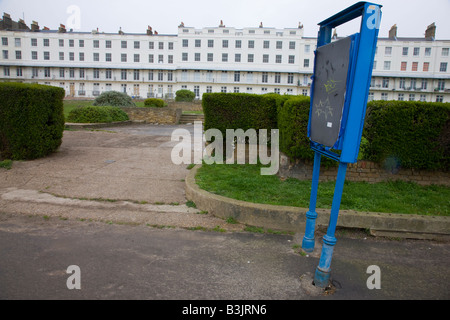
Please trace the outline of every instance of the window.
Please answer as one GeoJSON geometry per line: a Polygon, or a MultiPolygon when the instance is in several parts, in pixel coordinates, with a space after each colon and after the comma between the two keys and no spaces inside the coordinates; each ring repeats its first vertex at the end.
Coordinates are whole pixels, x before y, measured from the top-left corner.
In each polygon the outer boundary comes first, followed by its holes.
{"type": "Polygon", "coordinates": [[[241,54],[235,54],[235,62],[241,62],[241,54]]]}
{"type": "Polygon", "coordinates": [[[99,53],[93,53],[93,61],[98,62],[99,60],[99,53]]]}
{"type": "Polygon", "coordinates": [[[71,39],[69,41],[69,47],[74,47],[74,41],[75,40],[71,39]]]}
{"type": "Polygon", "coordinates": [[[222,62],[227,62],[228,60],[228,54],[226,53],[222,53],[222,62]]]}
{"type": "Polygon", "coordinates": [[[16,74],[18,77],[22,77],[23,76],[22,67],[17,67],[16,70],[16,74]]]}
{"type": "Polygon", "coordinates": [[[49,67],[45,67],[44,70],[44,77],[49,78],[51,76],[50,69],[49,67]]]}
{"type": "MultiPolygon", "coordinates": [[[[21,39],[19,38],[15,38],[15,47],[21,47],[21,39]]],[[[47,40],[48,42],[48,39],[47,40]]]]}
{"type": "Polygon", "coordinates": [[[444,56],[449,56],[449,48],[442,48],[441,55],[444,56]]]}
{"type": "Polygon", "coordinates": [[[168,48],[169,50],[173,50],[173,42],[169,42],[168,44],[168,48]]]}
{"type": "Polygon", "coordinates": [[[426,95],[425,94],[421,94],[420,97],[420,101],[425,102],[426,102],[426,95]]]}
{"type": "Polygon", "coordinates": [[[276,41],[276,49],[282,49],[282,41],[276,41]]]}
{"type": "Polygon", "coordinates": [[[249,83],[253,83],[253,72],[247,72],[247,82],[249,83]]]}
{"type": "Polygon", "coordinates": [[[408,47],[403,47],[402,51],[402,55],[405,56],[409,55],[408,54],[408,47]]]}
{"type": "Polygon", "coordinates": [[[44,60],[50,60],[50,52],[46,51],[44,53],[44,60]]]}
{"type": "Polygon", "coordinates": [[[294,76],[294,74],[292,73],[288,73],[287,82],[289,84],[293,84],[294,76]]]}
{"type": "Polygon", "coordinates": [[[239,87],[234,87],[233,90],[234,93],[239,93],[240,91],[239,92],[239,87]]]}
{"type": "Polygon", "coordinates": [[[295,62],[295,56],[293,55],[289,55],[288,59],[288,63],[290,64],[294,64],[295,62]]]}
{"type": "Polygon", "coordinates": [[[436,98],[436,102],[443,102],[443,96],[441,95],[437,95],[436,98]]]}
{"type": "Polygon", "coordinates": [[[235,71],[234,74],[234,82],[240,82],[240,71],[235,71]]]}
{"type": "Polygon", "coordinates": [[[206,81],[210,82],[213,81],[213,71],[209,70],[208,70],[206,74],[206,81]]]}
{"type": "Polygon", "coordinates": [[[289,49],[295,49],[295,43],[296,45],[295,41],[290,41],[289,44],[289,49]]]}
{"type": "Polygon", "coordinates": [[[388,100],[388,94],[386,93],[381,93],[381,100],[388,100]]]}
{"type": "Polygon", "coordinates": [[[415,94],[409,94],[409,101],[415,101],[415,94]]]}
{"type": "Polygon", "coordinates": [[[401,89],[405,89],[405,78],[400,78],[399,81],[399,88],[401,89]]]}
{"type": "Polygon", "coordinates": [[[38,52],[36,51],[32,51],[32,60],[38,60],[38,52]]]}
{"type": "Polygon", "coordinates": [[[75,69],[74,68],[70,68],[69,71],[69,76],[70,78],[74,78],[75,76],[75,69]]]}
{"type": "Polygon", "coordinates": [[[100,78],[100,74],[99,69],[94,69],[93,72],[93,77],[94,79],[98,79],[100,78]]]}
{"type": "Polygon", "coordinates": [[[222,47],[224,48],[228,48],[228,40],[222,40],[222,47]]]}
{"type": "Polygon", "coordinates": [[[196,48],[200,48],[201,46],[201,40],[200,39],[196,39],[195,42],[195,46],[196,48]]]}
{"type": "Polygon", "coordinates": [[[389,86],[389,78],[385,77],[384,77],[382,81],[382,87],[384,88],[388,88],[389,86]]]}
{"type": "Polygon", "coordinates": [[[79,72],[79,78],[85,78],[85,70],[84,69],[80,69],[79,72]]]}
{"type": "Polygon", "coordinates": [[[168,76],[167,80],[169,81],[173,81],[173,71],[168,71],[167,76],[168,76]]]}
{"type": "Polygon", "coordinates": [[[121,47],[122,49],[126,49],[127,47],[127,41],[121,41],[121,47]]]}
{"type": "Polygon", "coordinates": [[[224,82],[228,82],[228,72],[226,71],[222,71],[221,77],[221,81],[224,82]]]}
{"type": "Polygon", "coordinates": [[[140,42],[138,41],[134,41],[134,49],[140,49],[140,42]]]}
{"type": "Polygon", "coordinates": [[[421,85],[421,89],[426,90],[427,88],[427,79],[422,79],[421,85]]]}
{"type": "Polygon", "coordinates": [[[59,52],[59,60],[62,61],[64,60],[64,52],[59,52]]]}
{"type": "Polygon", "coordinates": [[[15,51],[16,58],[17,60],[21,60],[22,59],[22,55],[21,51],[15,51]]]}
{"type": "Polygon", "coordinates": [[[149,81],[153,81],[154,79],[154,75],[153,71],[150,70],[148,74],[148,79],[149,81]]]}
{"type": "Polygon", "coordinates": [[[112,48],[112,44],[111,40],[106,40],[105,45],[105,47],[109,49],[112,48]]]}
{"type": "Polygon", "coordinates": [[[59,74],[60,78],[64,78],[65,76],[65,69],[64,68],[60,68],[59,70],[59,74]]]}
{"type": "Polygon", "coordinates": [[[268,81],[268,74],[267,72],[263,72],[262,75],[262,83],[267,83],[268,81]]]}
{"type": "MultiPolygon", "coordinates": [[[[3,59],[7,60],[9,55],[8,50],[4,50],[2,51],[3,55],[3,59]]],[[[37,51],[36,54],[37,56],[37,51]]]]}
{"type": "Polygon", "coordinates": [[[214,40],[208,40],[208,47],[210,48],[214,47],[214,40]]]}
{"type": "Polygon", "coordinates": [[[406,71],[407,69],[407,62],[403,61],[402,63],[401,61],[401,71],[406,71]]]}
{"type": "Polygon", "coordinates": [[[84,47],[84,40],[79,40],[79,47],[84,47]]]}
{"type": "Polygon", "coordinates": [[[429,62],[424,62],[423,65],[423,70],[424,72],[429,71],[429,62]]]}
{"type": "Polygon", "coordinates": [[[79,55],[79,59],[80,61],[84,61],[85,59],[84,53],[82,52],[80,52],[79,55]]]}
{"type": "Polygon", "coordinates": [[[445,80],[438,80],[438,85],[437,89],[440,90],[445,90],[445,80]]]}
{"type": "Polygon", "coordinates": [[[74,56],[74,52],[69,52],[69,59],[70,61],[74,61],[75,60],[74,56]]]}
{"type": "Polygon", "coordinates": [[[194,60],[194,61],[198,61],[197,62],[201,60],[200,57],[200,53],[195,53],[194,60]]]}
{"type": "Polygon", "coordinates": [[[306,54],[310,53],[310,45],[305,45],[304,49],[304,53],[306,54]]]}
{"type": "Polygon", "coordinates": [[[254,48],[254,44],[255,44],[254,40],[248,40],[248,48],[253,49],[254,48]]]}
{"type": "Polygon", "coordinates": [[[107,62],[111,62],[112,60],[112,54],[110,53],[106,53],[105,56],[105,61],[107,62]]]}
{"type": "Polygon", "coordinates": [[[159,42],[158,45],[159,50],[163,50],[164,48],[164,42],[159,42]]]}
{"type": "Polygon", "coordinates": [[[136,69],[137,70],[134,70],[133,74],[133,78],[136,82],[137,81],[140,79],[140,71],[136,69]]]}
{"type": "Polygon", "coordinates": [[[140,62],[140,54],[134,54],[134,62],[140,62]]]}
{"type": "Polygon", "coordinates": [[[207,56],[207,60],[208,62],[212,62],[213,60],[213,53],[208,53],[207,56]]]}
{"type": "Polygon", "coordinates": [[[168,55],[168,62],[169,64],[173,64],[173,55],[168,55]]]}
{"type": "Polygon", "coordinates": [[[127,54],[123,53],[121,55],[121,62],[127,62],[127,54]]]}
{"type": "Polygon", "coordinates": [[[154,55],[153,54],[149,54],[149,63],[154,63],[154,55]]]}
{"type": "Polygon", "coordinates": [[[392,53],[392,47],[385,47],[385,54],[386,56],[390,56],[392,53]]]}
{"type": "Polygon", "coordinates": [[[254,61],[254,54],[248,54],[248,61],[249,63],[253,63],[254,61]]]}
{"type": "Polygon", "coordinates": [[[377,62],[375,59],[373,62],[373,70],[375,70],[377,66],[377,62]]]}
{"type": "Polygon", "coordinates": [[[399,93],[398,96],[398,101],[404,101],[404,94],[403,93],[399,93]]]}
{"type": "Polygon", "coordinates": [[[412,65],[412,71],[417,71],[418,69],[418,62],[413,62],[412,65]]]}
{"type": "Polygon", "coordinates": [[[188,53],[182,53],[182,61],[188,61],[188,53]]]}
{"type": "Polygon", "coordinates": [[[447,62],[441,62],[440,65],[440,72],[446,72],[447,70],[447,62]]]}
{"type": "Polygon", "coordinates": [[[374,99],[374,93],[373,92],[369,92],[368,97],[368,102],[375,100],[374,99]]]}
{"type": "Polygon", "coordinates": [[[2,37],[2,45],[4,46],[8,46],[8,38],[4,37],[2,37]]]}
{"type": "Polygon", "coordinates": [[[158,63],[164,63],[164,55],[158,55],[158,63]]]}
{"type": "Polygon", "coordinates": [[[411,78],[410,83],[410,87],[412,90],[416,90],[416,80],[415,78],[411,78]]]}
{"type": "Polygon", "coordinates": [[[304,67],[307,68],[309,67],[309,59],[304,59],[304,67]]]}
{"type": "Polygon", "coordinates": [[[281,63],[282,61],[282,55],[276,55],[275,63],[276,62],[277,63],[281,63]]]}
{"type": "Polygon", "coordinates": [[[149,43],[149,49],[153,50],[154,48],[154,43],[155,42],[151,41],[149,43]]]}
{"type": "Polygon", "coordinates": [[[420,50],[420,48],[418,47],[414,47],[413,52],[413,56],[419,56],[420,50]]]}
{"type": "Polygon", "coordinates": [[[276,83],[281,83],[281,74],[277,72],[276,74],[275,72],[275,76],[274,81],[276,83]]]}
{"type": "Polygon", "coordinates": [[[95,48],[99,48],[99,40],[93,40],[93,47],[95,48]]]}
{"type": "Polygon", "coordinates": [[[31,38],[31,46],[32,46],[36,47],[37,45],[37,39],[33,38],[32,40],[31,38]]]}
{"type": "Polygon", "coordinates": [[[270,41],[267,41],[267,40],[263,42],[263,47],[264,49],[268,49],[270,46],[270,41]]]}
{"type": "Polygon", "coordinates": [[[431,56],[431,48],[425,48],[425,56],[431,56]]]}
{"type": "Polygon", "coordinates": [[[391,61],[384,61],[384,70],[390,70],[391,66],[391,61]]]}
{"type": "Polygon", "coordinates": [[[268,63],[269,61],[269,55],[268,54],[264,54],[263,57],[263,63],[268,63]]]}
{"type": "Polygon", "coordinates": [[[227,91],[227,87],[226,86],[222,86],[221,88],[221,92],[224,93],[228,92],[227,91]]]}
{"type": "Polygon", "coordinates": [[[32,78],[34,78],[38,77],[38,68],[34,67],[32,69],[32,78]]]}
{"type": "Polygon", "coordinates": [[[240,40],[236,40],[235,43],[235,48],[241,48],[242,45],[242,41],[240,40]]]}
{"type": "Polygon", "coordinates": [[[206,89],[206,93],[212,93],[212,86],[207,86],[206,89]]]}

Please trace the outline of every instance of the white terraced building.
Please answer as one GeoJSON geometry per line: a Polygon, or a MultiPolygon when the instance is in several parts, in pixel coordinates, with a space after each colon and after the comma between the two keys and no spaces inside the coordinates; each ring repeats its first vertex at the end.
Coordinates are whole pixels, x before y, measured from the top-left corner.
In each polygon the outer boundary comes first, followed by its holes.
{"type": "MultiPolygon", "coordinates": [[[[180,24],[177,35],[164,35],[153,32],[150,27],[145,34],[89,32],[75,32],[66,30],[62,24],[58,30],[41,29],[34,20],[29,29],[23,20],[15,22],[5,13],[0,23],[1,50],[0,63],[0,80],[52,85],[65,88],[67,97],[82,98],[92,98],[106,91],[120,91],[137,98],[157,97],[173,99],[177,90],[186,89],[193,91],[200,100],[204,92],[242,92],[262,94],[271,92],[296,95],[309,95],[317,38],[303,37],[303,27],[279,29],[263,27],[237,29],[220,24],[216,27],[198,29],[180,24]]],[[[425,38],[396,38],[396,26],[392,27],[387,38],[380,37],[376,54],[369,100],[414,100],[450,102],[449,40],[435,40],[435,28],[434,24],[427,27],[425,38]]]]}

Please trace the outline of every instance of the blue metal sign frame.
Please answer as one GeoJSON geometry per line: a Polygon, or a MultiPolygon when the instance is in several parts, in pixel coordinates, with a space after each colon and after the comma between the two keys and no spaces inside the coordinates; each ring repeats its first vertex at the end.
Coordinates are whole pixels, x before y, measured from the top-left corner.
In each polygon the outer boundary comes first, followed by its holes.
{"type": "MultiPolygon", "coordinates": [[[[335,233],[347,167],[347,163],[353,163],[357,161],[363,127],[375,53],[381,17],[381,5],[365,2],[359,2],[352,6],[319,23],[319,28],[317,48],[329,44],[331,40],[332,29],[361,16],[360,32],[355,35],[355,44],[352,48],[346,87],[345,99],[338,139],[333,148],[341,151],[340,154],[333,152],[330,147],[326,147],[317,142],[311,141],[311,147],[315,152],[309,211],[305,214],[307,218],[302,247],[304,251],[310,252],[314,251],[315,241],[314,237],[315,229],[317,192],[320,170],[321,154],[339,162],[338,171],[327,233],[323,238],[323,245],[320,260],[314,276],[314,282],[316,286],[324,288],[329,284],[330,268],[334,246],[336,242],[335,233]]],[[[308,136],[310,136],[311,123],[308,123],[308,136]]],[[[310,120],[313,100],[315,97],[311,97],[310,120]]],[[[314,81],[313,77],[311,96],[313,92],[314,81]]]]}

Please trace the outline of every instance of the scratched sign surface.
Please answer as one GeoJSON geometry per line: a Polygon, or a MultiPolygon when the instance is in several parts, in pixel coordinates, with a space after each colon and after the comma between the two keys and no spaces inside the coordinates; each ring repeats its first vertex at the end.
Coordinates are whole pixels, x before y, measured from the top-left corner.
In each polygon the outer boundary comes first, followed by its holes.
{"type": "Polygon", "coordinates": [[[351,43],[352,39],[348,37],[341,40],[319,47],[316,52],[316,57],[314,73],[314,89],[312,101],[310,136],[311,140],[327,147],[333,147],[339,137],[344,105],[351,43]]]}

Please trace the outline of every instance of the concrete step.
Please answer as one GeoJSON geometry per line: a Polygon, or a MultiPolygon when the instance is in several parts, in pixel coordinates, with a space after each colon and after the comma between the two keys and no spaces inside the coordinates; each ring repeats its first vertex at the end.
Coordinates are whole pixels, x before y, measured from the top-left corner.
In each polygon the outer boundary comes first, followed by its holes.
{"type": "Polygon", "coordinates": [[[183,114],[180,119],[179,123],[182,124],[193,123],[196,121],[204,121],[204,115],[200,114],[183,114]]]}

